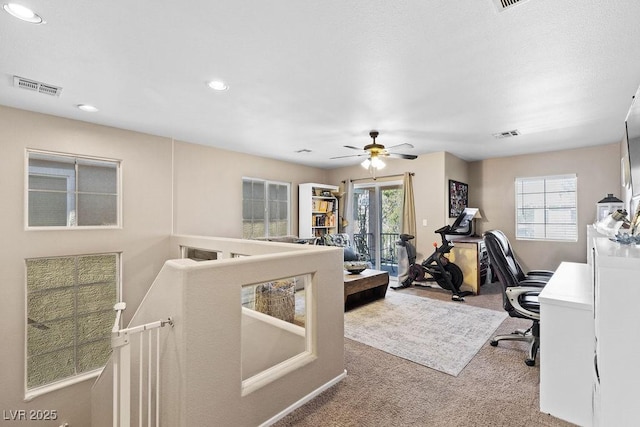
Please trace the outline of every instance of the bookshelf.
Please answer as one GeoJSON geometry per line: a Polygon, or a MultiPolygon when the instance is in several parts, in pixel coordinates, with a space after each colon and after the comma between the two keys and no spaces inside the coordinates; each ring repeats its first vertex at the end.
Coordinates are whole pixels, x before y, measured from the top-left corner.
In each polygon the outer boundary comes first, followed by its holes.
{"type": "Polygon", "coordinates": [[[298,234],[301,239],[320,237],[325,234],[338,233],[338,199],[331,193],[338,191],[338,186],[314,183],[304,183],[299,185],[299,215],[298,222],[299,230],[298,234]]]}

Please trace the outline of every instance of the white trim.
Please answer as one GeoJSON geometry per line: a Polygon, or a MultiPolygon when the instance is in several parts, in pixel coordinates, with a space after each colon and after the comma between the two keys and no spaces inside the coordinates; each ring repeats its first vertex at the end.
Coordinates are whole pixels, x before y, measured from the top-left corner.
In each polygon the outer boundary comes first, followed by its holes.
{"type": "MultiPolygon", "coordinates": [[[[61,230],[90,229],[123,229],[123,188],[122,177],[123,159],[117,159],[41,150],[37,149],[26,148],[25,152],[24,173],[24,202],[23,209],[24,227],[25,231],[61,230]],[[78,197],[77,184],[78,175],[77,166],[80,164],[93,164],[90,162],[99,162],[110,166],[114,165],[116,172],[116,194],[104,193],[104,195],[115,195],[116,199],[116,224],[104,226],[98,225],[83,226],[69,225],[68,221],[69,215],[69,207],[67,207],[67,225],[63,226],[29,226],[29,197],[30,193],[29,182],[30,170],[29,161],[32,154],[35,154],[34,159],[48,161],[58,161],[65,164],[65,160],[71,160],[67,163],[75,165],[74,169],[73,180],[76,186],[72,190],[67,189],[67,195],[71,191],[74,193],[74,198],[76,205],[73,210],[77,210],[78,197]]],[[[54,176],[66,176],[69,182],[70,175],[63,174],[54,176]]]]}
{"type": "Polygon", "coordinates": [[[60,381],[35,388],[25,391],[24,401],[26,402],[30,401],[34,398],[72,385],[98,377],[104,368],[100,368],[95,370],[77,375],[60,381]]]}
{"type": "MultiPolygon", "coordinates": [[[[244,206],[244,182],[260,182],[264,183],[264,236],[257,237],[255,236],[251,236],[252,239],[261,238],[282,237],[282,235],[269,235],[269,224],[270,220],[269,213],[269,206],[268,193],[270,185],[281,185],[286,186],[288,191],[286,219],[287,225],[287,229],[284,236],[288,236],[291,235],[292,216],[291,214],[293,202],[292,182],[287,182],[242,176],[242,201],[244,206]]],[[[243,228],[242,233],[244,233],[244,215],[242,218],[243,228]]],[[[252,218],[252,224],[255,223],[252,218]]]]}
{"type": "Polygon", "coordinates": [[[579,216],[578,207],[578,181],[577,174],[573,173],[571,174],[563,174],[526,177],[514,177],[514,206],[515,210],[514,214],[515,230],[516,240],[531,241],[560,242],[578,242],[578,233],[579,216]],[[563,229],[569,229],[572,223],[557,223],[549,222],[546,213],[549,207],[546,201],[547,195],[557,193],[554,191],[548,191],[545,184],[550,181],[566,181],[571,180],[575,181],[574,198],[573,208],[575,211],[575,224],[573,224],[575,233],[575,237],[570,238],[561,236],[548,237],[546,230],[544,236],[540,237],[534,236],[521,236],[518,234],[520,225],[526,225],[529,223],[518,221],[520,211],[532,211],[536,209],[542,209],[544,212],[544,222],[536,223],[545,227],[545,229],[550,226],[556,225],[563,226],[563,229]],[[544,190],[539,194],[543,194],[545,199],[544,205],[540,208],[528,208],[519,204],[519,196],[523,196],[531,193],[520,192],[520,187],[528,183],[540,183],[544,183],[544,190]]]}
{"type": "Polygon", "coordinates": [[[347,375],[346,368],[341,374],[336,377],[310,393],[272,417],[263,423],[258,426],[261,427],[266,427],[271,425],[275,423],[283,418],[287,415],[310,401],[322,393],[335,385],[344,379],[347,375]]]}
{"type": "Polygon", "coordinates": [[[122,255],[122,251],[113,251],[115,252],[92,253],[69,255],[44,256],[40,257],[25,258],[23,264],[24,268],[24,272],[23,276],[25,280],[24,284],[25,288],[24,309],[24,368],[23,375],[25,396],[24,400],[29,401],[38,396],[93,378],[99,377],[105,367],[98,368],[91,371],[83,372],[53,382],[45,385],[35,387],[30,389],[28,386],[28,360],[29,356],[28,343],[28,329],[29,327],[27,319],[28,307],[27,260],[62,258],[72,257],[74,258],[95,256],[112,255],[116,256],[116,275],[117,279],[116,288],[116,300],[121,302],[123,280],[122,255]]]}

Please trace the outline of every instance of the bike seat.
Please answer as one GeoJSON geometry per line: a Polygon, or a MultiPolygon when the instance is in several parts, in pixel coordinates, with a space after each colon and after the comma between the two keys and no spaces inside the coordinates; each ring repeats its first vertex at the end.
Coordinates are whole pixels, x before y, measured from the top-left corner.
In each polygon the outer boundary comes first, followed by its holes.
{"type": "Polygon", "coordinates": [[[414,239],[415,236],[408,234],[400,234],[400,239],[405,242],[409,240],[414,239]]]}

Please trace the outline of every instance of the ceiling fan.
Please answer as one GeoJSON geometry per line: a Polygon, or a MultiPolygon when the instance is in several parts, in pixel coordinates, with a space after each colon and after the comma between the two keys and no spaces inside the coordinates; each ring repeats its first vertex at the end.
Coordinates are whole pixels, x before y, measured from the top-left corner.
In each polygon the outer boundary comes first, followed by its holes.
{"type": "Polygon", "coordinates": [[[379,132],[374,130],[368,132],[373,141],[372,143],[360,148],[348,145],[343,147],[360,151],[364,150],[364,152],[360,154],[333,157],[330,159],[334,159],[350,157],[359,157],[368,156],[361,164],[364,168],[372,170],[381,169],[385,167],[384,163],[381,159],[381,157],[389,157],[407,159],[412,160],[417,158],[417,155],[405,154],[398,153],[391,150],[401,147],[408,148],[413,148],[413,145],[406,143],[400,144],[387,148],[383,145],[376,142],[379,132]]]}

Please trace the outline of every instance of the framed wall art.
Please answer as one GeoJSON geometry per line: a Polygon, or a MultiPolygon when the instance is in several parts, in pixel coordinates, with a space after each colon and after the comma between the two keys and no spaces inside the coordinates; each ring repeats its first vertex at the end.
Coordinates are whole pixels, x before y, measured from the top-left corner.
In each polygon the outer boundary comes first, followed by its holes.
{"type": "Polygon", "coordinates": [[[449,180],[449,218],[456,218],[464,209],[468,204],[468,185],[464,183],[453,180],[449,180]]]}

